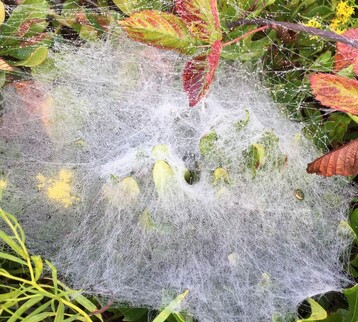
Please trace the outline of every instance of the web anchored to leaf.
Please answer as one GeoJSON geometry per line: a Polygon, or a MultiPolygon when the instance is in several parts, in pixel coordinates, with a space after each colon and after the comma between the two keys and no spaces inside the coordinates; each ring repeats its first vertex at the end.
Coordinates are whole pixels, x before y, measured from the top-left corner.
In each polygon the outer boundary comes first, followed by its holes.
{"type": "MultiPolygon", "coordinates": [[[[73,1],[54,6],[50,13],[20,25],[4,24],[8,30],[1,66],[8,82],[3,90],[0,130],[0,197],[4,207],[17,214],[27,231],[30,249],[45,255],[54,262],[73,285],[92,294],[108,296],[118,303],[151,308],[167,308],[159,317],[166,318],[170,312],[180,320],[177,310],[189,312],[201,321],[265,321],[295,316],[296,306],[310,295],[312,318],[325,316],[323,305],[314,295],[347,286],[351,281],[343,271],[343,264],[348,262],[347,248],[354,237],[346,222],[347,205],[354,193],[344,178],[323,178],[305,173],[307,164],[321,153],[301,133],[302,125],[288,120],[286,116],[308,122],[303,131],[322,149],[335,148],[328,160],[324,157],[309,166],[309,170],[327,175],[352,174],[356,171],[355,145],[342,145],[357,134],[350,98],[356,89],[354,74],[356,41],[350,31],[340,36],[331,33],[332,20],[339,17],[338,7],[321,0],[319,8],[306,2],[256,1],[115,1],[118,8],[103,1],[85,3],[73,1]],[[32,68],[31,78],[26,65],[19,66],[40,47],[45,47],[48,59],[32,68]],[[25,45],[26,50],[14,51],[11,41],[25,45]],[[311,28],[313,18],[320,22],[322,30],[311,28]],[[44,46],[43,33],[52,41],[44,46]],[[201,108],[188,108],[188,96],[190,107],[202,102],[201,108]],[[340,93],[340,104],[331,94],[340,93]],[[228,24],[238,22],[235,28],[228,24]]],[[[20,6],[27,13],[32,6],[26,2],[20,6]]],[[[18,12],[7,6],[8,17],[18,12]]],[[[352,27],[352,23],[346,22],[339,27],[352,27]]]]}

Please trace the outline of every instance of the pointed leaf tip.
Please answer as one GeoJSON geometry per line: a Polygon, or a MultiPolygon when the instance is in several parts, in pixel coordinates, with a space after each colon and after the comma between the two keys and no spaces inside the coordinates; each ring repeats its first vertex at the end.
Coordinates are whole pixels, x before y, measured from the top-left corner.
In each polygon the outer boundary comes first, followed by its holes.
{"type": "Polygon", "coordinates": [[[317,100],[318,100],[324,105],[336,110],[356,115],[358,115],[358,81],[356,80],[336,75],[320,73],[309,76],[309,79],[311,84],[311,88],[314,95],[317,100]]]}
{"type": "Polygon", "coordinates": [[[219,63],[222,50],[222,43],[218,40],[213,43],[211,50],[209,54],[205,55],[196,56],[186,64],[183,73],[182,77],[183,79],[184,89],[187,94],[189,98],[189,106],[192,107],[196,105],[206,94],[209,89],[214,77],[214,75],[219,63]]]}
{"type": "Polygon", "coordinates": [[[358,174],[358,138],[348,143],[337,149],[330,152],[308,164],[307,169],[306,168],[307,173],[315,173],[327,177],[335,175],[352,176],[358,174]]]}

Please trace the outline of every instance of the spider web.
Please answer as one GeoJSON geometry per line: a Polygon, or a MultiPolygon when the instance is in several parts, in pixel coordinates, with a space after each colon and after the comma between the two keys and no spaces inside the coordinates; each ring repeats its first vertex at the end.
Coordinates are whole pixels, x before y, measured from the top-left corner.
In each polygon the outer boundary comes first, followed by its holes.
{"type": "MultiPolygon", "coordinates": [[[[0,130],[0,167],[8,183],[3,199],[3,207],[17,216],[24,227],[30,249],[41,254],[56,264],[61,274],[67,276],[74,287],[83,289],[86,293],[114,297],[117,302],[158,309],[187,288],[190,294],[181,306],[201,321],[269,321],[273,316],[284,317],[295,312],[296,306],[307,297],[342,288],[351,282],[343,271],[351,238],[339,223],[347,217],[348,204],[354,192],[343,178],[323,178],[305,173],[305,167],[321,152],[302,134],[302,125],[289,119],[296,118],[300,100],[296,100],[289,111],[283,111],[283,105],[274,102],[266,86],[293,72],[307,73],[312,71],[295,66],[289,70],[274,70],[279,56],[293,54],[287,48],[279,47],[269,53],[272,69],[263,69],[261,62],[252,60],[244,63],[222,60],[208,97],[198,107],[190,108],[181,83],[181,73],[187,57],[135,43],[115,29],[93,43],[80,43],[73,40],[57,39],[51,48],[48,61],[34,69],[28,80],[6,85],[2,92],[2,112],[0,130]]],[[[308,88],[302,81],[299,86],[302,104],[308,104],[305,100],[308,88]]],[[[244,53],[245,43],[233,51],[244,53]]],[[[288,95],[284,88],[276,96],[288,95]]]]}

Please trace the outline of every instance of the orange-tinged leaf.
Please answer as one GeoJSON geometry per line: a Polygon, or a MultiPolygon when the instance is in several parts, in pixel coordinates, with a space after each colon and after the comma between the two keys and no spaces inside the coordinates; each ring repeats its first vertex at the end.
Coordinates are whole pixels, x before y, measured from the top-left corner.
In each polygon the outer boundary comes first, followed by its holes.
{"type": "Polygon", "coordinates": [[[222,35],[219,17],[216,0],[176,0],[175,3],[177,12],[180,16],[186,23],[189,29],[195,36],[208,43],[212,44],[214,41],[222,39],[222,35]]]}
{"type": "Polygon", "coordinates": [[[318,100],[324,105],[336,110],[356,115],[358,115],[358,81],[356,80],[336,75],[327,74],[321,73],[320,73],[309,76],[312,91],[316,98],[318,100]]]}
{"type": "Polygon", "coordinates": [[[191,54],[195,53],[197,40],[190,33],[184,21],[180,18],[170,13],[166,13],[154,10],[143,10],[145,11],[136,12],[128,18],[122,21],[118,21],[119,25],[123,26],[128,35],[135,40],[160,48],[177,50],[182,53],[191,54]]]}
{"type": "MultiPolygon", "coordinates": [[[[358,66],[357,67],[358,62],[356,59],[358,56],[358,48],[339,42],[337,42],[336,47],[336,54],[334,58],[334,71],[337,72],[347,67],[352,64],[354,64],[356,74],[358,74],[357,72],[358,66]]],[[[357,39],[358,39],[358,28],[353,28],[355,29],[350,29],[342,34],[344,36],[348,38],[357,39]]]]}
{"type": "Polygon", "coordinates": [[[192,107],[196,105],[206,94],[213,80],[214,74],[219,62],[222,49],[222,44],[220,40],[218,40],[213,43],[210,53],[208,54],[197,56],[188,62],[185,67],[182,75],[183,79],[184,89],[187,94],[189,98],[189,105],[192,107]]]}
{"type": "Polygon", "coordinates": [[[0,58],[0,70],[3,71],[13,71],[15,68],[8,64],[4,59],[0,58]]]}
{"type": "Polygon", "coordinates": [[[308,173],[315,173],[319,175],[326,176],[340,175],[347,176],[352,176],[358,174],[358,138],[341,147],[332,151],[308,164],[307,169],[306,169],[308,173]]]}
{"type": "Polygon", "coordinates": [[[44,126],[47,131],[51,130],[50,129],[51,123],[50,116],[53,102],[51,97],[47,95],[45,91],[38,86],[35,81],[24,81],[20,82],[17,82],[13,84],[18,94],[21,98],[25,109],[29,114],[35,115],[41,119],[44,126]]]}

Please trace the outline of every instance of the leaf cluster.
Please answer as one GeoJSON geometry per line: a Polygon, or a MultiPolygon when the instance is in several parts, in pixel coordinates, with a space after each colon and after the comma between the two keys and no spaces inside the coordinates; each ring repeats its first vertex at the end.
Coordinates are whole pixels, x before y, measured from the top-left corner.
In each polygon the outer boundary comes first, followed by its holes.
{"type": "Polygon", "coordinates": [[[15,217],[0,209],[0,213],[1,225],[6,227],[0,233],[1,248],[0,257],[1,262],[0,275],[0,318],[11,322],[20,321],[26,321],[30,322],[41,321],[92,321],[91,315],[95,316],[97,320],[103,321],[101,314],[91,314],[98,309],[94,304],[85,297],[78,291],[73,290],[68,287],[58,279],[57,269],[47,260],[43,261],[41,256],[29,254],[25,244],[25,234],[15,217]],[[46,271],[50,271],[51,277],[46,277],[46,271]]]}

